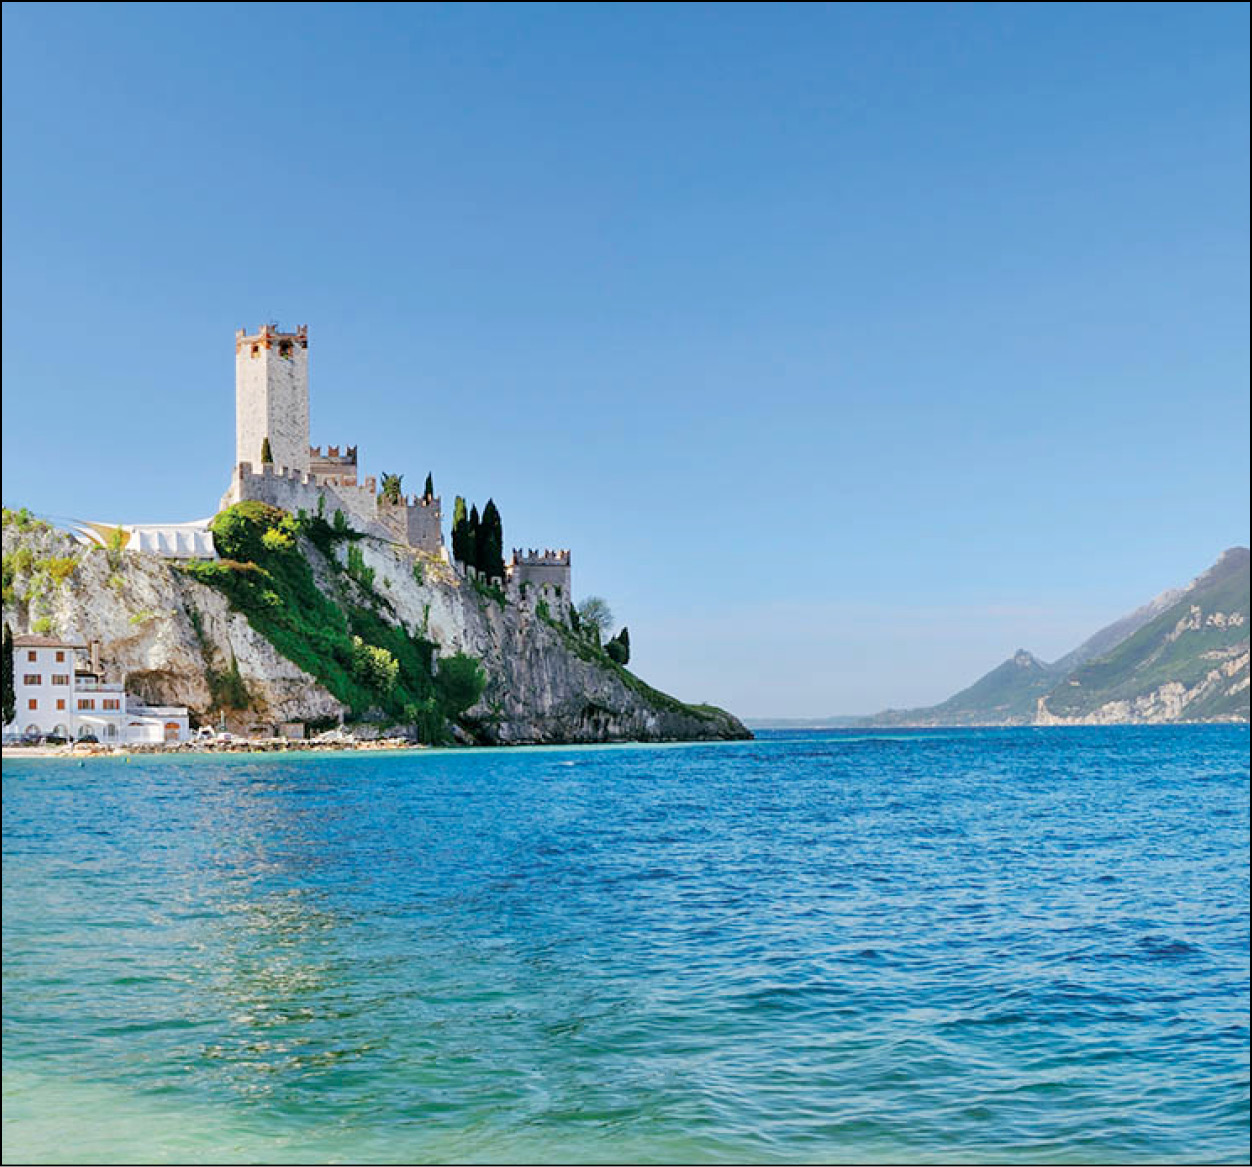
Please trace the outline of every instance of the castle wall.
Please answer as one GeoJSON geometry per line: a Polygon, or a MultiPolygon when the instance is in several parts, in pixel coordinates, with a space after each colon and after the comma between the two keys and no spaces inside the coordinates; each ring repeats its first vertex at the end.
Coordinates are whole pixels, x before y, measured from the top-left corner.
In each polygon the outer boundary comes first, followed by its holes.
{"type": "Polygon", "coordinates": [[[520,590],[522,584],[526,584],[528,589],[549,589],[556,599],[566,604],[572,601],[572,594],[570,554],[568,550],[539,552],[532,550],[524,556],[519,550],[514,550],[511,562],[506,566],[510,583],[520,590]]]}
{"type": "Polygon", "coordinates": [[[378,503],[379,517],[392,533],[393,538],[414,548],[432,554],[438,554],[443,545],[441,510],[441,501],[438,497],[428,500],[421,496],[413,496],[397,504],[392,504],[380,499],[378,503]]]}
{"type": "Polygon", "coordinates": [[[357,455],[357,446],[347,447],[342,454],[339,447],[330,446],[324,454],[321,447],[314,447],[310,449],[309,471],[321,480],[331,480],[349,485],[356,485],[358,472],[357,455]]]}
{"type": "Polygon", "coordinates": [[[239,463],[233,472],[231,485],[220,504],[223,509],[240,501],[259,501],[296,513],[302,508],[312,516],[319,512],[319,499],[323,499],[322,512],[327,521],[332,521],[335,510],[343,511],[346,518],[355,529],[382,538],[391,539],[395,537],[387,526],[379,518],[374,479],[368,477],[363,485],[353,487],[321,483],[316,477],[307,473],[291,471],[283,467],[261,466],[255,470],[250,463],[239,463]]]}
{"type": "Polygon", "coordinates": [[[310,464],[307,332],[303,329],[293,334],[281,333],[267,324],[254,336],[236,333],[236,464],[247,462],[260,467],[264,440],[268,438],[274,465],[307,473],[310,464]]]}

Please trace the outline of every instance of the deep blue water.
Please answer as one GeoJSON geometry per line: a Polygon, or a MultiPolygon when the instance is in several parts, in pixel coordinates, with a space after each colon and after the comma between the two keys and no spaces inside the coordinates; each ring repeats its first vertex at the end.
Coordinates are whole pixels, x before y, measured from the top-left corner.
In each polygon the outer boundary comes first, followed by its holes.
{"type": "Polygon", "coordinates": [[[810,1161],[1247,1162],[1249,1151],[1249,736],[1246,726],[886,733],[774,733],[751,743],[671,747],[4,762],[4,1161],[810,1161]]]}

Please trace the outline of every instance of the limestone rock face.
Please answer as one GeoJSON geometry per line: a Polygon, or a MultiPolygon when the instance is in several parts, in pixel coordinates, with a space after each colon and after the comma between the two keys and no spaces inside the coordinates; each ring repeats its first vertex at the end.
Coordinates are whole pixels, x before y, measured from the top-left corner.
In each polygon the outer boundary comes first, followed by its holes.
{"type": "Polygon", "coordinates": [[[54,634],[86,642],[100,641],[100,661],[107,680],[125,682],[129,691],[152,702],[185,705],[204,721],[212,707],[209,675],[236,667],[252,700],[251,710],[228,714],[227,721],[238,731],[254,724],[337,716],[342,706],[330,693],[280,654],[237,613],[231,611],[224,597],[178,571],[170,562],[149,554],[83,548],[62,532],[47,529],[21,530],[6,525],[2,536],[6,561],[31,566],[14,568],[13,603],[5,602],[4,616],[16,633],[50,625],[54,634]],[[56,560],[73,561],[73,567],[58,584],[43,565],[56,560]]]}
{"type": "Polygon", "coordinates": [[[504,603],[500,589],[480,588],[441,559],[369,537],[356,544],[367,567],[374,569],[376,590],[391,602],[401,622],[439,644],[441,655],[464,652],[479,659],[487,672],[488,684],[480,703],[468,712],[481,740],[498,744],[722,739],[751,737],[739,721],[719,708],[686,706],[580,648],[568,629],[566,611],[555,604],[548,608],[540,592],[509,589],[504,603]]]}
{"type": "MultiPolygon", "coordinates": [[[[64,533],[38,525],[6,524],[2,537],[6,568],[4,618],[17,633],[41,629],[87,642],[99,640],[104,675],[152,702],[186,705],[202,723],[215,711],[213,680],[236,670],[247,691],[251,708],[226,714],[229,727],[246,731],[259,724],[334,718],[348,711],[328,690],[282,655],[219,592],[192,579],[172,563],[149,554],[82,547],[64,533]]],[[[478,741],[499,744],[722,739],[751,736],[734,717],[718,709],[684,706],[601,659],[568,631],[564,610],[549,611],[541,598],[511,591],[506,600],[499,590],[477,586],[439,558],[371,537],[354,544],[375,573],[374,590],[384,597],[397,622],[437,643],[441,656],[463,651],[481,660],[488,678],[484,696],[464,720],[478,741]]],[[[330,594],[335,573],[310,543],[303,548],[320,589],[330,594]]]]}

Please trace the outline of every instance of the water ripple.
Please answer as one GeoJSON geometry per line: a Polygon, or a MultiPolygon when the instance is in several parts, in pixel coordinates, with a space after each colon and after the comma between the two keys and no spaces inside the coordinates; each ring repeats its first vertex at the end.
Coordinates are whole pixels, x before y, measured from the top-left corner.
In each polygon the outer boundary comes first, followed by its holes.
{"type": "Polygon", "coordinates": [[[933,1162],[1248,1161],[1248,732],[1243,726],[1177,729],[778,734],[728,746],[149,760],[4,765],[5,1159],[38,1161],[933,1162]]]}

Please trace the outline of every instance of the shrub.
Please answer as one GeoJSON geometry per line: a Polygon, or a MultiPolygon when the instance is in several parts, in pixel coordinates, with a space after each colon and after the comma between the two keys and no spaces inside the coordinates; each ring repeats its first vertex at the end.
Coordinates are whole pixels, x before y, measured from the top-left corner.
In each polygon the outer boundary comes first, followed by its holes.
{"type": "Polygon", "coordinates": [[[370,689],[383,696],[389,695],[395,687],[399,674],[399,665],[395,657],[386,649],[365,643],[360,636],[353,636],[353,666],[359,680],[370,689]]]}
{"type": "Polygon", "coordinates": [[[373,588],[375,577],[375,569],[369,567],[365,564],[363,555],[359,547],[354,545],[348,547],[347,556],[347,574],[368,591],[373,588]]]}
{"type": "Polygon", "coordinates": [[[55,585],[63,584],[75,570],[78,564],[77,558],[73,556],[52,557],[39,561],[38,566],[48,573],[55,585]]]}
{"type": "Polygon", "coordinates": [[[228,508],[217,515],[210,524],[216,550],[221,558],[245,562],[254,562],[263,557],[268,549],[263,541],[266,532],[278,528],[286,516],[285,512],[261,502],[245,501],[228,508]]]}
{"type": "Polygon", "coordinates": [[[481,697],[486,685],[486,676],[479,661],[461,652],[440,660],[436,684],[442,706],[450,717],[458,716],[474,705],[481,697]]]}
{"type": "Polygon", "coordinates": [[[605,646],[606,655],[617,664],[624,666],[630,661],[630,642],[628,629],[624,626],[616,637],[612,638],[605,646]]]}

